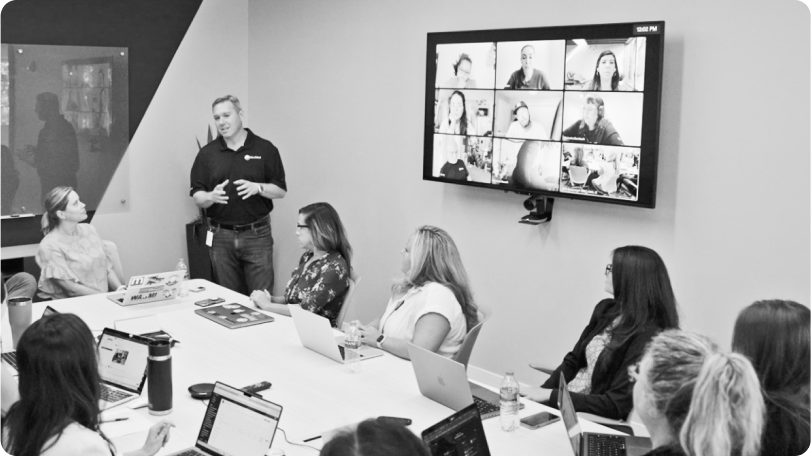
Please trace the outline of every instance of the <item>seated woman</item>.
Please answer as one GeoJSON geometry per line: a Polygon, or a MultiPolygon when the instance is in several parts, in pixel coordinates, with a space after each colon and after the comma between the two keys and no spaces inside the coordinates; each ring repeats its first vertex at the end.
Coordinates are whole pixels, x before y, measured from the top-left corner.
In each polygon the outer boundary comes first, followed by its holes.
{"type": "Polygon", "coordinates": [[[640,364],[632,366],[628,373],[634,380],[634,403],[636,411],[649,431],[653,448],[647,456],[730,456],[758,456],[765,407],[754,368],[745,357],[734,353],[720,353],[714,343],[702,336],[678,330],[669,330],[657,335],[650,344],[640,364]]]}
{"type": "Polygon", "coordinates": [[[557,403],[557,387],[560,374],[566,379],[575,409],[579,412],[590,413],[613,419],[625,419],[633,407],[632,387],[627,374],[627,367],[637,362],[643,353],[646,344],[662,329],[678,328],[679,322],[675,299],[665,264],[657,253],[649,248],[638,246],[624,246],[613,251],[611,263],[606,266],[605,290],[613,295],[615,299],[606,299],[597,304],[589,322],[571,352],[565,356],[562,363],[540,388],[529,388],[520,393],[531,399],[555,407],[557,403]]]}
{"type": "Polygon", "coordinates": [[[378,347],[400,357],[408,359],[407,342],[448,357],[453,357],[459,349],[468,331],[478,323],[477,308],[473,301],[466,272],[455,244],[446,231],[432,226],[421,226],[410,236],[402,253],[403,257],[401,267],[404,277],[392,286],[392,296],[382,317],[364,326],[360,326],[362,343],[378,347]]]}
{"type": "MultiPolygon", "coordinates": [[[[102,456],[119,455],[100,429],[99,401],[101,392],[97,362],[96,345],[90,330],[80,318],[72,314],[54,314],[35,321],[25,332],[19,342],[17,353],[19,380],[19,401],[12,405],[2,423],[3,448],[11,454],[22,456],[46,456],[79,455],[102,456]]],[[[124,454],[130,456],[153,456],[168,440],[171,423],[162,421],[151,427],[143,448],[124,454]]]]}
{"type": "Polygon", "coordinates": [[[431,456],[420,438],[404,426],[379,422],[374,419],[369,419],[359,423],[354,429],[349,429],[339,433],[325,444],[320,452],[320,456],[344,456],[348,455],[357,456],[431,456]]]}
{"type": "Polygon", "coordinates": [[[732,344],[733,350],[746,356],[753,364],[759,378],[766,405],[767,415],[761,445],[761,455],[797,455],[808,451],[811,435],[809,413],[809,386],[811,382],[811,348],[809,340],[811,336],[811,312],[807,307],[792,301],[771,300],[755,302],[740,312],[735,325],[732,344]]]}
{"type": "Polygon", "coordinates": [[[70,187],[56,187],[45,196],[45,213],[42,218],[42,230],[45,236],[39,245],[36,260],[41,269],[39,288],[54,299],[102,293],[123,288],[122,279],[115,271],[116,258],[99,236],[93,226],[81,222],[87,218],[85,206],[80,200],[78,194],[70,187]]]}
{"type": "Polygon", "coordinates": [[[327,203],[315,203],[300,209],[296,231],[299,243],[305,251],[287,284],[284,296],[271,296],[267,290],[254,290],[250,298],[261,309],[289,316],[288,304],[300,304],[302,308],[327,318],[335,325],[349,286],[352,251],[339,216],[333,207],[327,203]]]}

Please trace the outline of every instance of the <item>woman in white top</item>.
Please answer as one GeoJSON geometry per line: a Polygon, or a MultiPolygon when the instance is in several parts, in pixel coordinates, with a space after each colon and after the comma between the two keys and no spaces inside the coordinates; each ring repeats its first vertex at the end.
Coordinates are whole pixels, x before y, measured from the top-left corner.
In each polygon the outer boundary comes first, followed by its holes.
{"type": "Polygon", "coordinates": [[[465,96],[463,92],[456,90],[451,95],[448,100],[448,108],[447,117],[441,123],[439,129],[439,133],[466,135],[476,135],[474,124],[467,118],[467,106],[465,96]]]}
{"type": "MultiPolygon", "coordinates": [[[[18,344],[17,357],[19,377],[19,401],[12,405],[2,423],[2,445],[7,452],[16,456],[55,456],[76,455],[107,456],[119,454],[100,430],[99,402],[101,391],[97,362],[96,346],[91,332],[80,318],[72,314],[53,314],[36,321],[25,331],[18,344]]],[[[169,438],[170,423],[162,421],[150,428],[144,447],[125,454],[125,456],[153,456],[169,438]]]]}
{"type": "Polygon", "coordinates": [[[376,346],[400,357],[408,359],[407,342],[448,357],[454,357],[468,331],[478,322],[477,309],[473,301],[466,273],[457,248],[446,231],[432,226],[421,226],[410,236],[404,249],[401,268],[404,274],[403,278],[392,286],[392,295],[382,317],[366,325],[361,325],[361,341],[368,345],[376,346]]]}

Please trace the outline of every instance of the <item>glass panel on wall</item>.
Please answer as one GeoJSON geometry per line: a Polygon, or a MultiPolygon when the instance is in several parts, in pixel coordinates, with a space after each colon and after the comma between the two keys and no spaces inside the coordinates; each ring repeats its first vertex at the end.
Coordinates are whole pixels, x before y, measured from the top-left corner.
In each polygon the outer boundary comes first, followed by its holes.
{"type": "MultiPolygon", "coordinates": [[[[2,155],[1,171],[2,197],[0,216],[12,216],[43,213],[43,198],[52,189],[59,186],[72,186],[90,211],[96,210],[125,154],[129,142],[128,95],[128,48],[3,44],[0,92],[2,155]]],[[[116,184],[116,199],[125,202],[127,189],[116,184]]]]}

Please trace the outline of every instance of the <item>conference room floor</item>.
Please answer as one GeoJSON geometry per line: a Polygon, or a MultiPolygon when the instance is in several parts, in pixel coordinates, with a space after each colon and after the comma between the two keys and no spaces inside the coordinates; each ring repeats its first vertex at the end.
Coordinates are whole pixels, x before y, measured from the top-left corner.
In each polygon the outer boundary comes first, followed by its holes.
{"type": "MultiPolygon", "coordinates": [[[[266,399],[283,406],[279,428],[285,431],[289,440],[296,443],[334,429],[381,415],[404,417],[414,420],[409,428],[418,435],[428,427],[453,413],[450,409],[421,395],[410,362],[389,354],[363,361],[359,373],[347,373],[344,366],[302,346],[290,317],[273,314],[275,322],[238,329],[229,329],[193,313],[200,308],[193,303],[206,298],[222,297],[226,302],[255,307],[247,297],[198,278],[190,281],[190,287],[204,286],[207,290],[172,300],[127,307],[116,305],[103,294],[34,304],[34,319],[38,319],[47,304],[59,311],[74,313],[80,316],[96,334],[118,320],[155,315],[162,329],[180,342],[172,349],[173,411],[164,418],[174,423],[171,439],[157,455],[165,455],[175,451],[194,446],[206,407],[205,402],[191,398],[187,389],[192,384],[222,382],[235,387],[241,387],[268,380],[274,386],[260,393],[266,399]]],[[[483,421],[486,435],[492,455],[526,455],[535,454],[572,456],[573,452],[562,421],[533,431],[521,427],[513,433],[502,432],[498,418],[483,421]]],[[[121,453],[140,448],[146,436],[145,422],[157,423],[162,417],[150,415],[146,407],[132,410],[122,405],[104,412],[113,416],[130,416],[129,420],[119,423],[113,441],[121,453]]],[[[281,431],[277,431],[271,448],[284,450],[286,455],[314,456],[323,444],[322,438],[309,442],[310,448],[287,443],[281,431]]],[[[581,419],[582,431],[617,434],[614,430],[581,419]]],[[[526,405],[521,417],[541,411],[559,412],[528,400],[522,400],[526,405]]],[[[8,318],[3,318],[3,346],[11,347],[8,318]]],[[[149,394],[146,388],[141,396],[149,394]]]]}

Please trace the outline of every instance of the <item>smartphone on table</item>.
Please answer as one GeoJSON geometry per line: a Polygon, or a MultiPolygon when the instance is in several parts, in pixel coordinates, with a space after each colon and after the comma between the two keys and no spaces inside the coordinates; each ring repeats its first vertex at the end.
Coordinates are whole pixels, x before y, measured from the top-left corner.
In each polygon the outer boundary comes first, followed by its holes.
{"type": "Polygon", "coordinates": [[[520,420],[521,425],[529,429],[534,430],[560,420],[560,418],[547,412],[541,412],[533,415],[528,416],[520,420]]]}

